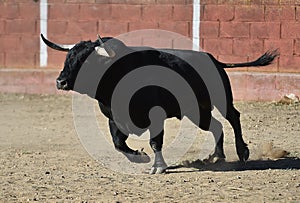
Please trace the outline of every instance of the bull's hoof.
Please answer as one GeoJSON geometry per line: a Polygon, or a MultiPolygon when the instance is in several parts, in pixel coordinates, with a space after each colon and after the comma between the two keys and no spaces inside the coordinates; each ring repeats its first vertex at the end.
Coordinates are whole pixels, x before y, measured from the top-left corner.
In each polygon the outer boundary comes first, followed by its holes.
{"type": "Polygon", "coordinates": [[[203,160],[204,163],[207,164],[213,164],[223,162],[225,161],[225,156],[223,155],[219,155],[215,153],[211,155],[210,154],[208,158],[203,160]]]}
{"type": "Polygon", "coordinates": [[[168,165],[165,165],[161,166],[153,166],[150,171],[149,174],[162,174],[166,172],[167,166],[168,165]]]}
{"type": "Polygon", "coordinates": [[[249,151],[248,147],[247,146],[243,146],[245,147],[238,148],[237,153],[238,151],[238,156],[240,161],[244,163],[248,160],[250,152],[249,151]]]}
{"type": "Polygon", "coordinates": [[[128,159],[130,162],[139,163],[149,163],[151,160],[149,156],[144,152],[143,151],[142,149],[141,151],[135,150],[133,154],[129,153],[123,153],[128,159]]]}

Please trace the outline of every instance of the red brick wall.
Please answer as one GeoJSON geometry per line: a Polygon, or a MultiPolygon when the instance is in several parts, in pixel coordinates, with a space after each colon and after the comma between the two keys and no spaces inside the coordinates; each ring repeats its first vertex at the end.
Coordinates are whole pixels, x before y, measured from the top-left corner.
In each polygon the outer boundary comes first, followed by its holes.
{"type": "Polygon", "coordinates": [[[36,67],[40,64],[38,63],[39,49],[39,37],[38,39],[39,31],[39,4],[29,0],[25,1],[19,0],[20,1],[15,0],[7,1],[2,0],[0,3],[0,67],[11,67],[15,68],[22,67],[36,67]]]}
{"type": "MultiPolygon", "coordinates": [[[[280,98],[283,94],[292,93],[300,94],[300,0],[201,0],[201,34],[200,46],[206,51],[210,52],[219,59],[225,62],[240,62],[255,59],[265,51],[274,48],[280,48],[281,57],[269,67],[233,69],[243,71],[229,74],[232,83],[235,100],[272,100],[280,98]]],[[[48,38],[59,43],[74,43],[80,40],[95,39],[97,32],[103,36],[114,36],[138,29],[163,29],[179,33],[191,38],[192,32],[193,0],[59,0],[48,0],[48,38]]],[[[48,49],[48,65],[47,69],[39,67],[39,45],[40,41],[39,0],[0,0],[0,92],[55,93],[55,78],[62,66],[65,58],[65,54],[48,49]]]]}
{"type": "Polygon", "coordinates": [[[293,72],[300,73],[300,1],[292,0],[283,1],[275,0],[226,0],[202,0],[201,13],[201,47],[215,55],[221,60],[227,62],[235,62],[247,60],[253,60],[266,50],[279,48],[281,54],[279,60],[271,66],[260,68],[248,68],[248,70],[255,71],[282,72],[293,72]]]}
{"type": "MultiPolygon", "coordinates": [[[[300,61],[300,8],[299,1],[259,0],[254,1],[238,0],[201,0],[201,47],[205,50],[210,52],[224,62],[232,62],[252,60],[268,49],[279,48],[282,56],[273,65],[259,69],[259,71],[285,72],[300,72],[298,65],[300,61]]],[[[95,34],[99,33],[103,36],[113,36],[139,29],[155,28],[168,30],[179,33],[188,37],[192,37],[192,0],[90,0],[86,1],[76,0],[49,0],[48,19],[48,37],[62,43],[73,43],[85,39],[95,39],[95,34]]],[[[12,0],[8,1],[2,0],[0,4],[0,67],[9,68],[39,68],[39,1],[27,0],[12,0]]],[[[61,66],[65,56],[62,54],[49,49],[49,56],[48,61],[49,67],[61,66]]],[[[251,71],[258,71],[250,67],[251,71]]]]}
{"type": "MultiPolygon", "coordinates": [[[[56,0],[50,0],[49,2],[48,37],[62,43],[73,43],[85,39],[96,39],[96,34],[98,33],[102,36],[115,36],[139,29],[162,29],[176,32],[189,37],[191,36],[192,6],[187,4],[186,0],[173,0],[169,1],[161,0],[106,0],[84,1],[86,3],[79,3],[82,1],[67,1],[71,3],[60,3],[56,0]]],[[[49,50],[49,66],[51,67],[61,65],[64,59],[64,55],[53,50],[49,50]]]]}
{"type": "MultiPolygon", "coordinates": [[[[181,0],[89,0],[85,1],[77,0],[48,0],[48,38],[54,40],[58,43],[74,43],[80,40],[96,39],[96,34],[99,33],[103,36],[116,36],[131,31],[139,29],[162,29],[172,31],[186,36],[191,37],[192,5],[189,1],[181,0]]],[[[1,0],[0,5],[0,67],[9,68],[39,68],[39,1],[27,0],[1,0]]],[[[48,49],[48,63],[49,67],[62,66],[65,56],[64,54],[48,49]]]]}

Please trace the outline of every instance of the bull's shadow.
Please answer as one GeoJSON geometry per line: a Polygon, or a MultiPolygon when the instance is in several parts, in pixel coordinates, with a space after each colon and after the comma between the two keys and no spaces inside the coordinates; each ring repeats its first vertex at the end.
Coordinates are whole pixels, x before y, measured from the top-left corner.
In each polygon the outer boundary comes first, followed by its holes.
{"type": "Polygon", "coordinates": [[[188,172],[186,171],[181,171],[180,168],[190,168],[197,169],[200,171],[238,171],[257,170],[280,169],[284,170],[291,169],[300,169],[300,158],[296,157],[289,157],[285,158],[276,160],[250,160],[245,163],[239,162],[241,161],[225,162],[227,161],[216,163],[211,163],[207,164],[199,160],[193,161],[183,165],[181,164],[168,167],[167,173],[175,173],[188,172]],[[180,169],[178,170],[173,170],[175,169],[180,169]]]}

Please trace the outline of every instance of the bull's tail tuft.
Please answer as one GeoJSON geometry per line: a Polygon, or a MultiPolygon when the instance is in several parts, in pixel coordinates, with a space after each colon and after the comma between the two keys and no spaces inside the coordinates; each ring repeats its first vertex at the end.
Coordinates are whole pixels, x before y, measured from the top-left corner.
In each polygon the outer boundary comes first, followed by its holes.
{"type": "Polygon", "coordinates": [[[280,55],[278,49],[274,50],[270,50],[268,51],[256,60],[251,62],[241,63],[225,63],[225,68],[245,67],[256,66],[265,66],[271,64],[274,60],[276,58],[280,55]]]}

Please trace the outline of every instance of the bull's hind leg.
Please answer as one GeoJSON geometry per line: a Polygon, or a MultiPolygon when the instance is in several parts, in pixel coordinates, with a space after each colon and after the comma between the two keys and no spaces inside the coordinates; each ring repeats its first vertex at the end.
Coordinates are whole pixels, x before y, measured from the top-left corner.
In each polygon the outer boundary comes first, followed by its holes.
{"type": "Polygon", "coordinates": [[[224,161],[226,157],[225,157],[223,145],[224,139],[223,127],[221,123],[219,121],[212,117],[209,132],[210,130],[213,134],[215,141],[216,145],[214,153],[209,157],[208,161],[212,163],[215,163],[220,161],[224,161]]]}
{"type": "Polygon", "coordinates": [[[155,154],[155,158],[154,163],[150,171],[150,174],[160,174],[165,172],[167,168],[167,164],[165,162],[162,153],[163,138],[164,132],[163,130],[157,135],[151,135],[151,131],[150,132],[150,136],[151,136],[150,141],[150,145],[155,154]]]}
{"type": "Polygon", "coordinates": [[[226,119],[229,121],[233,128],[235,135],[236,148],[238,156],[240,160],[240,161],[245,162],[249,157],[249,150],[246,143],[244,141],[242,135],[242,133],[240,121],[240,113],[235,109],[233,105],[230,105],[227,110],[227,112],[226,119]]]}
{"type": "Polygon", "coordinates": [[[109,123],[110,131],[114,145],[116,149],[124,154],[131,162],[140,163],[146,163],[150,162],[150,158],[145,152],[141,152],[137,150],[133,150],[130,148],[128,146],[126,142],[128,136],[124,134],[119,130],[117,126],[113,120],[109,120],[109,123]]]}
{"type": "Polygon", "coordinates": [[[200,123],[199,127],[204,130],[212,132],[213,136],[214,136],[215,142],[216,144],[214,153],[211,155],[209,157],[206,161],[213,163],[214,163],[225,160],[225,156],[223,146],[224,137],[223,128],[222,124],[212,116],[211,111],[201,111],[200,114],[200,123]]]}

